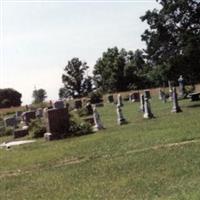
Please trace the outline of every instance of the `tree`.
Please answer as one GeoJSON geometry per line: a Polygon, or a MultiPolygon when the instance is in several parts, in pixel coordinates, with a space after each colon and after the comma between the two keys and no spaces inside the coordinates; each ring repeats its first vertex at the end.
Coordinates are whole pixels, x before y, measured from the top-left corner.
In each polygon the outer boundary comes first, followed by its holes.
{"type": "Polygon", "coordinates": [[[64,72],[65,72],[62,76],[62,81],[64,85],[64,87],[59,89],[59,96],[60,98],[71,97],[75,98],[76,97],[81,97],[87,95],[92,89],[92,84],[91,80],[92,80],[90,76],[86,75],[87,69],[90,67],[88,67],[86,62],[83,62],[78,59],[80,58],[74,58],[69,61],[68,62],[67,66],[64,68],[64,72]]]}
{"type": "Polygon", "coordinates": [[[98,59],[94,68],[94,76],[95,82],[98,88],[102,88],[104,92],[110,92],[123,91],[129,89],[135,89],[144,87],[147,79],[144,76],[145,68],[146,66],[143,53],[141,50],[136,50],[135,52],[131,51],[127,52],[124,48],[119,51],[117,47],[113,47],[115,48],[110,48],[105,52],[103,53],[102,58],[98,59]]]}
{"type": "Polygon", "coordinates": [[[94,67],[94,78],[99,88],[100,86],[103,90],[104,91],[109,91],[107,92],[114,91],[118,91],[126,89],[124,77],[125,57],[124,57],[121,52],[121,55],[117,47],[113,47],[115,48],[110,48],[105,52],[103,53],[102,58],[99,58],[96,63],[94,67]]]}
{"type": "Polygon", "coordinates": [[[21,99],[22,95],[17,91],[11,88],[7,88],[5,89],[0,89],[0,108],[8,108],[14,106],[20,106],[21,104],[21,99]]]}
{"type": "Polygon", "coordinates": [[[33,99],[33,103],[40,103],[45,102],[43,101],[47,98],[47,94],[45,90],[43,89],[37,89],[39,90],[35,89],[33,92],[33,96],[32,94],[34,101],[33,99]]]}
{"type": "Polygon", "coordinates": [[[146,21],[150,28],[145,31],[142,36],[142,40],[146,42],[147,46],[146,50],[145,50],[147,57],[148,62],[151,69],[151,73],[150,74],[151,78],[156,78],[157,83],[161,84],[161,82],[169,80],[176,80],[181,73],[186,78],[187,82],[192,81],[196,82],[200,81],[200,36],[200,2],[193,0],[156,0],[160,3],[161,7],[159,11],[155,9],[151,11],[148,10],[145,15],[141,17],[141,21],[146,21]]]}

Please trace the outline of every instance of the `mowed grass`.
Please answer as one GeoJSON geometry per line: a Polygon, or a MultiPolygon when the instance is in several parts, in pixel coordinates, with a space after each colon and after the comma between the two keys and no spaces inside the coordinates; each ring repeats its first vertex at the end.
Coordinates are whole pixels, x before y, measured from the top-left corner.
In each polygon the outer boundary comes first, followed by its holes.
{"type": "MultiPolygon", "coordinates": [[[[139,107],[139,103],[125,103],[123,109],[124,115],[129,122],[127,125],[117,126],[116,108],[112,104],[107,104],[103,107],[98,109],[101,115],[102,120],[106,129],[97,133],[85,136],[50,142],[45,142],[42,138],[35,143],[11,148],[9,151],[0,149],[0,199],[3,200],[26,200],[45,199],[43,200],[71,199],[75,200],[82,199],[119,199],[190,199],[200,199],[200,102],[193,103],[188,100],[183,100],[179,102],[183,111],[182,113],[171,113],[172,102],[164,104],[155,97],[151,100],[152,110],[156,118],[149,120],[142,119],[142,113],[138,112],[139,107]]],[[[4,137],[0,141],[9,140],[11,138],[4,137]]]]}

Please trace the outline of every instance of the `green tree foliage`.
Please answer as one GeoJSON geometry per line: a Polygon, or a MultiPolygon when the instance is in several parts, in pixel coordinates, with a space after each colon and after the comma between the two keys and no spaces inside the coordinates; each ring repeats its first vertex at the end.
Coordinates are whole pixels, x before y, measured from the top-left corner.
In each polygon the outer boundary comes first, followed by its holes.
{"type": "Polygon", "coordinates": [[[20,106],[21,104],[21,99],[22,95],[17,91],[11,88],[7,88],[5,89],[0,89],[0,108],[8,108],[14,106],[20,106]]]}
{"type": "Polygon", "coordinates": [[[200,36],[200,5],[199,1],[191,0],[156,0],[160,3],[161,7],[159,11],[155,9],[151,11],[148,10],[145,15],[141,17],[141,21],[146,21],[150,28],[145,31],[142,36],[142,40],[146,42],[147,47],[145,51],[147,55],[148,62],[151,69],[150,75],[151,79],[156,81],[155,84],[160,84],[164,81],[170,80],[176,80],[181,73],[186,78],[187,82],[191,81],[196,82],[200,82],[200,36]]]}
{"type": "Polygon", "coordinates": [[[33,92],[32,96],[34,100],[33,99],[33,103],[40,103],[45,102],[43,101],[47,98],[47,94],[45,90],[43,89],[37,89],[39,90],[35,89],[33,92]]]}
{"type": "Polygon", "coordinates": [[[87,95],[92,89],[92,79],[91,77],[86,75],[87,69],[90,67],[88,67],[86,62],[83,62],[78,59],[80,58],[74,58],[69,61],[68,62],[67,66],[64,68],[64,72],[65,72],[62,76],[62,81],[64,85],[64,87],[59,89],[59,96],[60,98],[69,97],[81,97],[87,95]]]}
{"type": "Polygon", "coordinates": [[[134,51],[136,52],[128,51],[128,53],[125,49],[121,49],[120,52],[117,47],[113,47],[115,48],[110,48],[105,52],[103,53],[102,58],[99,58],[94,68],[94,78],[96,85],[96,87],[104,89],[102,90],[108,92],[123,91],[129,89],[135,89],[140,87],[144,87],[147,80],[144,75],[145,75],[146,64],[145,63],[143,52],[139,50],[134,51]]]}

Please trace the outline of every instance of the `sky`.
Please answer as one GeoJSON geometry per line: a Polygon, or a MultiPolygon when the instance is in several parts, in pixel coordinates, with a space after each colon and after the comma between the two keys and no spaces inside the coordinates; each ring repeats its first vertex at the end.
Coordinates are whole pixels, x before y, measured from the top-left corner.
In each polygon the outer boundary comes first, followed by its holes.
{"type": "Polygon", "coordinates": [[[54,100],[58,99],[58,92],[60,87],[62,87],[62,82],[61,78],[68,61],[75,57],[79,58],[90,66],[89,72],[90,74],[96,62],[107,49],[115,46],[129,50],[133,50],[145,48],[145,43],[141,41],[141,35],[148,26],[145,22],[141,22],[139,17],[145,14],[147,10],[160,7],[155,0],[121,1],[76,1],[78,2],[53,0],[45,1],[33,1],[1,0],[1,18],[0,45],[1,49],[0,66],[0,88],[13,88],[22,93],[22,100],[23,104],[29,104],[32,100],[32,93],[35,87],[37,89],[42,88],[47,91],[48,100],[54,100]]]}

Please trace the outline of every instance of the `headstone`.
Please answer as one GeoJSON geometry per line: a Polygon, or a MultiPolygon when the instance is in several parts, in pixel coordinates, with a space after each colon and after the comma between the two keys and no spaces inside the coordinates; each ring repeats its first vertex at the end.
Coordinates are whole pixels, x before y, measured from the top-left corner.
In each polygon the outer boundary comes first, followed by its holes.
{"type": "Polygon", "coordinates": [[[140,111],[143,112],[144,112],[144,95],[142,94],[140,94],[140,111]]]}
{"type": "Polygon", "coordinates": [[[4,123],[5,127],[15,127],[13,128],[17,127],[17,121],[15,116],[11,116],[13,117],[8,117],[4,118],[4,123]]]}
{"type": "Polygon", "coordinates": [[[140,109],[138,109],[142,112],[144,112],[144,95],[142,94],[140,94],[140,109]]]}
{"type": "Polygon", "coordinates": [[[29,106],[27,105],[25,107],[27,112],[29,110],[29,106]]]}
{"type": "Polygon", "coordinates": [[[124,95],[123,97],[123,101],[129,101],[129,95],[124,95]]]}
{"type": "Polygon", "coordinates": [[[154,118],[154,116],[152,112],[151,113],[151,108],[149,100],[149,98],[145,97],[144,98],[144,113],[143,117],[147,119],[154,118]]]}
{"type": "Polygon", "coordinates": [[[182,112],[182,111],[179,105],[178,104],[178,100],[176,91],[176,87],[173,87],[172,90],[172,97],[173,105],[171,113],[172,112],[177,112],[175,113],[181,112],[182,112]]]}
{"type": "Polygon", "coordinates": [[[121,94],[118,94],[117,97],[117,106],[118,104],[121,108],[123,105],[121,94]]]}
{"type": "Polygon", "coordinates": [[[18,138],[23,137],[27,135],[28,135],[28,129],[17,129],[19,130],[14,130],[13,136],[15,137],[13,138],[18,138]]]}
{"type": "Polygon", "coordinates": [[[158,99],[161,100],[162,100],[162,91],[160,87],[159,90],[159,94],[158,99]]]}
{"type": "Polygon", "coordinates": [[[191,93],[188,95],[191,99],[191,101],[199,101],[200,99],[200,93],[196,92],[198,93],[191,93]]]}
{"type": "Polygon", "coordinates": [[[53,104],[53,108],[59,109],[64,108],[64,102],[61,100],[57,100],[59,101],[55,101],[53,104]]]}
{"type": "Polygon", "coordinates": [[[52,134],[50,133],[46,133],[44,134],[44,138],[46,141],[50,141],[54,139],[52,134]]]}
{"type": "Polygon", "coordinates": [[[171,81],[168,81],[169,93],[169,99],[171,102],[172,98],[172,86],[171,81]]]}
{"type": "Polygon", "coordinates": [[[127,122],[123,115],[122,111],[121,106],[117,104],[117,121],[118,125],[122,125],[127,123],[127,122]]]}
{"type": "Polygon", "coordinates": [[[43,116],[43,109],[42,108],[38,108],[36,111],[36,117],[42,118],[43,116]]]}
{"type": "Polygon", "coordinates": [[[67,135],[69,127],[69,116],[67,108],[55,109],[57,108],[47,109],[47,121],[46,119],[47,127],[47,132],[51,133],[52,134],[54,138],[60,138],[67,135]]]}
{"type": "Polygon", "coordinates": [[[23,112],[21,111],[16,111],[16,115],[15,113],[16,117],[21,117],[21,116],[23,112]]]}
{"type": "Polygon", "coordinates": [[[98,131],[99,130],[104,129],[104,127],[101,121],[100,115],[99,114],[96,108],[96,106],[93,106],[93,113],[94,125],[95,123],[94,127],[94,131],[98,131]]]}
{"type": "Polygon", "coordinates": [[[180,77],[178,79],[179,87],[179,91],[180,97],[184,97],[185,92],[184,81],[183,77],[181,74],[180,77]]]}
{"type": "Polygon", "coordinates": [[[82,101],[80,100],[75,100],[74,103],[74,108],[77,109],[81,109],[82,107],[82,101]]]}
{"type": "Polygon", "coordinates": [[[144,98],[150,99],[151,97],[150,90],[144,90],[144,98]]]}
{"type": "Polygon", "coordinates": [[[29,127],[25,125],[25,126],[22,127],[22,130],[27,130],[29,127]]]}
{"type": "Polygon", "coordinates": [[[159,90],[159,99],[163,101],[165,104],[166,102],[166,95],[164,91],[160,89],[159,90]]]}
{"type": "Polygon", "coordinates": [[[114,102],[114,98],[113,95],[108,95],[107,98],[108,103],[113,103],[114,102]]]}
{"type": "Polygon", "coordinates": [[[36,112],[34,111],[27,111],[23,113],[22,116],[22,117],[24,121],[27,125],[31,122],[31,120],[36,118],[36,112]]]}
{"type": "Polygon", "coordinates": [[[92,115],[93,114],[93,110],[92,106],[90,102],[88,102],[85,107],[87,114],[88,115],[92,115]]]}
{"type": "Polygon", "coordinates": [[[129,100],[132,102],[139,102],[140,100],[140,93],[138,92],[132,92],[134,93],[130,93],[129,96],[129,100]]]}

